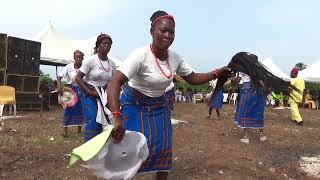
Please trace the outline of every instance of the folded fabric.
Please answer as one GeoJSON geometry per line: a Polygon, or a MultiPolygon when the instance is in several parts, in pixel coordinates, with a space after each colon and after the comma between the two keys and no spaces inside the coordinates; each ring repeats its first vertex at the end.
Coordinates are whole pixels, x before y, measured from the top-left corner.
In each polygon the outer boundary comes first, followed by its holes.
{"type": "Polygon", "coordinates": [[[80,146],[76,148],[72,151],[69,163],[69,167],[73,165],[79,160],[87,161],[91,159],[97,155],[107,142],[111,134],[113,127],[114,129],[113,125],[110,125],[110,127],[101,133],[85,143],[80,146]]]}
{"type": "Polygon", "coordinates": [[[107,93],[105,89],[101,87],[95,87],[96,90],[99,95],[99,99],[97,99],[97,111],[96,122],[102,125],[103,129],[107,129],[110,125],[110,124],[112,124],[107,121],[112,119],[112,115],[110,111],[107,107],[107,93]]]}

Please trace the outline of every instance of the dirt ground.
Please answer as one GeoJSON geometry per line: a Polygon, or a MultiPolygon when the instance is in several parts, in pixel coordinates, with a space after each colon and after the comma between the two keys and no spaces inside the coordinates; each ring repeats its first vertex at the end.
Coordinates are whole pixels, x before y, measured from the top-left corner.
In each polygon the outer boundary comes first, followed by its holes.
{"type": "MultiPolygon", "coordinates": [[[[265,132],[269,139],[265,142],[259,142],[258,135],[254,130],[250,134],[250,144],[244,144],[239,141],[241,131],[237,130],[233,122],[235,108],[231,105],[224,105],[223,110],[224,120],[207,119],[207,106],[203,104],[191,104],[183,103],[176,104],[173,119],[188,121],[174,126],[174,143],[173,147],[174,159],[174,167],[169,179],[239,179],[244,180],[297,179],[316,179],[300,169],[299,161],[301,156],[320,156],[320,111],[304,109],[300,110],[304,120],[304,126],[298,126],[290,122],[290,113],[289,109],[277,110],[270,108],[266,109],[265,132]]],[[[81,134],[76,134],[77,128],[71,128],[70,137],[63,138],[61,125],[63,110],[57,107],[52,107],[50,112],[44,112],[40,114],[36,112],[18,112],[18,115],[26,116],[21,118],[3,120],[0,126],[0,179],[18,180],[23,179],[41,179],[74,180],[97,179],[91,172],[78,165],[71,168],[67,168],[70,153],[72,149],[83,143],[81,134]]],[[[150,179],[151,175],[144,175],[135,179],[150,179]]]]}

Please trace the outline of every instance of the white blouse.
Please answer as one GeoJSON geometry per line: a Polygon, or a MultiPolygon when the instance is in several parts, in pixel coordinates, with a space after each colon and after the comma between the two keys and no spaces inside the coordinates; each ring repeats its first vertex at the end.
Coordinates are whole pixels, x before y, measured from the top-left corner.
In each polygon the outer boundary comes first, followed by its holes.
{"type": "Polygon", "coordinates": [[[63,69],[61,73],[60,72],[59,77],[65,78],[66,79],[66,83],[71,85],[74,86],[78,86],[76,82],[75,83],[75,78],[79,69],[75,69],[74,67],[74,63],[72,63],[67,65],[63,68],[63,69]]]}
{"type": "Polygon", "coordinates": [[[114,73],[115,73],[116,67],[115,63],[110,59],[106,60],[108,61],[101,61],[97,54],[94,55],[87,59],[83,60],[82,65],[80,69],[81,72],[85,74],[84,79],[85,82],[93,86],[99,86],[97,87],[105,86],[109,80],[110,80],[114,73]]]}
{"type": "Polygon", "coordinates": [[[150,46],[144,46],[146,47],[139,48],[133,51],[127,58],[122,65],[117,69],[124,74],[129,80],[128,84],[135,89],[144,94],[150,97],[158,97],[164,94],[166,90],[170,85],[173,82],[174,74],[177,74],[181,76],[186,76],[192,73],[193,71],[189,65],[185,62],[184,58],[179,55],[173,51],[169,50],[168,58],[167,61],[161,61],[155,58],[151,50],[150,46]],[[172,73],[170,78],[167,78],[166,75],[168,76],[171,72],[172,73]]]}
{"type": "Polygon", "coordinates": [[[239,77],[241,77],[240,83],[238,84],[244,84],[242,83],[250,82],[251,81],[250,76],[247,75],[247,74],[240,72],[239,73],[239,77]]]}

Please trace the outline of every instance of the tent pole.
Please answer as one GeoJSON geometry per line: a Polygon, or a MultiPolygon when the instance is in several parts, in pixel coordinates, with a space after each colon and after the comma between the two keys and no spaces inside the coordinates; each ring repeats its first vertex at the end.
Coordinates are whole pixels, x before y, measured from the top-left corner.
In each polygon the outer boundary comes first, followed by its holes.
{"type": "Polygon", "coordinates": [[[56,67],[56,78],[58,81],[58,66],[54,66],[56,67]]]}

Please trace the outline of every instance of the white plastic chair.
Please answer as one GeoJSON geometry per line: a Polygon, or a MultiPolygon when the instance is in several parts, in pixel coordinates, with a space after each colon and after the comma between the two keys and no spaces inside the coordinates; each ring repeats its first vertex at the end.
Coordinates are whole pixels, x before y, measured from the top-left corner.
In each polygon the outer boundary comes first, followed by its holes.
{"type": "Polygon", "coordinates": [[[238,93],[232,93],[231,97],[230,98],[229,103],[230,105],[233,101],[233,105],[236,105],[237,101],[238,93]]]}
{"type": "Polygon", "coordinates": [[[194,94],[193,97],[193,103],[196,103],[198,101],[202,102],[203,100],[203,95],[201,94],[194,94]]]}
{"type": "Polygon", "coordinates": [[[228,97],[228,93],[223,93],[223,102],[225,103],[229,102],[227,101],[228,97]]]}

